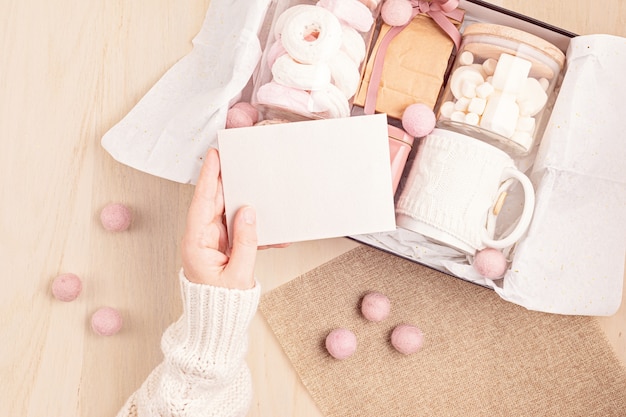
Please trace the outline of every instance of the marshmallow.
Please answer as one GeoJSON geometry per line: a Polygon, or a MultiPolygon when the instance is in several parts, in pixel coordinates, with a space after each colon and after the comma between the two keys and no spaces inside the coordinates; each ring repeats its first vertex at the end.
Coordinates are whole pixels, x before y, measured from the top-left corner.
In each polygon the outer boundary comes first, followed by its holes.
{"type": "Polygon", "coordinates": [[[454,102],[450,101],[445,101],[440,107],[440,113],[443,117],[447,118],[451,118],[450,117],[455,110],[454,107],[454,102]]]}
{"type": "Polygon", "coordinates": [[[482,64],[483,70],[487,76],[492,76],[494,73],[498,62],[497,60],[492,58],[487,58],[482,64]]]}
{"type": "Polygon", "coordinates": [[[358,0],[318,0],[317,5],[328,10],[343,22],[361,32],[368,32],[374,23],[374,19],[369,8],[358,0]]]}
{"type": "Polygon", "coordinates": [[[331,80],[331,72],[329,67],[326,63],[310,64],[304,64],[296,62],[288,55],[282,55],[276,59],[276,61],[272,67],[272,74],[276,82],[285,86],[305,90],[317,90],[322,88],[329,84],[331,80]]]}
{"type": "Polygon", "coordinates": [[[360,73],[358,67],[346,53],[339,51],[328,63],[331,73],[331,77],[332,83],[340,89],[348,99],[350,98],[355,94],[360,82],[360,73]]]}
{"type": "Polygon", "coordinates": [[[281,41],[288,54],[299,63],[310,64],[328,61],[340,48],[342,43],[342,30],[341,25],[337,17],[324,8],[311,5],[303,5],[294,12],[290,13],[284,20],[280,36],[281,41]]]}
{"type": "Polygon", "coordinates": [[[281,39],[277,39],[269,48],[266,55],[266,60],[267,66],[271,69],[275,62],[277,58],[287,53],[280,40],[281,39]]]}
{"type": "Polygon", "coordinates": [[[287,21],[294,15],[298,13],[303,9],[306,9],[309,5],[302,4],[296,5],[288,8],[281,13],[274,24],[273,33],[276,40],[280,39],[286,21],[287,21]]]}
{"type": "Polygon", "coordinates": [[[463,96],[463,97],[470,98],[470,99],[475,97],[476,95],[476,84],[475,84],[468,80],[467,80],[465,81],[464,81],[461,88],[461,92],[463,96]]]}
{"type": "Polygon", "coordinates": [[[293,88],[284,86],[275,82],[270,82],[261,86],[256,93],[257,100],[260,104],[271,105],[284,108],[300,114],[307,114],[310,112],[321,112],[327,109],[323,107],[316,107],[309,93],[300,89],[293,88]]]}
{"type": "Polygon", "coordinates": [[[486,99],[476,97],[471,99],[468,105],[467,110],[469,112],[475,113],[478,115],[482,115],[484,112],[486,107],[487,101],[486,99]]]}
{"type": "Polygon", "coordinates": [[[527,116],[534,116],[541,111],[547,102],[548,96],[538,80],[534,78],[527,78],[524,83],[523,88],[517,96],[517,101],[520,108],[520,114],[527,116]]]}
{"type": "Polygon", "coordinates": [[[450,120],[454,121],[455,122],[465,122],[465,117],[466,115],[464,111],[454,111],[450,116],[450,120]]]}
{"type": "Polygon", "coordinates": [[[545,78],[541,78],[538,80],[540,84],[544,90],[545,91],[547,91],[549,87],[550,83],[551,82],[547,79],[545,78]]]}
{"type": "Polygon", "coordinates": [[[468,51],[464,51],[459,57],[459,63],[462,65],[470,65],[474,63],[474,56],[472,52],[468,51]]]}
{"type": "Polygon", "coordinates": [[[452,93],[457,100],[463,96],[462,91],[462,87],[465,82],[467,82],[475,85],[479,85],[485,82],[483,75],[475,67],[471,66],[459,66],[453,73],[449,82],[452,93]]]}
{"type": "Polygon", "coordinates": [[[485,71],[482,65],[482,64],[475,63],[468,66],[470,67],[477,71],[481,74],[483,78],[486,78],[488,75],[485,71]]]}
{"type": "Polygon", "coordinates": [[[480,127],[501,135],[507,138],[511,138],[515,131],[519,115],[519,108],[515,100],[515,96],[507,94],[494,93],[490,97],[488,101],[484,112],[480,121],[480,127]]]}
{"type": "Polygon", "coordinates": [[[488,97],[494,92],[494,89],[492,84],[488,82],[484,82],[476,87],[475,92],[476,90],[476,96],[484,99],[488,97]]]}
{"type": "Polygon", "coordinates": [[[454,109],[458,111],[463,111],[463,112],[467,111],[470,101],[470,99],[466,97],[460,97],[456,102],[454,106],[454,109]]]}
{"type": "Polygon", "coordinates": [[[342,25],[342,43],[340,49],[348,55],[358,67],[366,57],[366,46],[363,38],[353,27],[346,25],[342,25]]]}
{"type": "Polygon", "coordinates": [[[521,132],[525,132],[531,134],[534,132],[536,121],[534,117],[521,116],[518,120],[516,128],[516,131],[521,132]]]}
{"type": "Polygon", "coordinates": [[[468,112],[465,116],[465,123],[472,125],[477,126],[480,120],[480,116],[477,114],[472,112],[468,112]]]}
{"type": "Polygon", "coordinates": [[[532,63],[528,60],[504,53],[501,54],[495,69],[492,82],[494,89],[498,90],[504,93],[514,94],[518,94],[523,87],[532,67],[532,63]]]}
{"type": "Polygon", "coordinates": [[[311,97],[315,106],[325,108],[324,112],[327,112],[329,117],[333,118],[348,117],[350,114],[350,108],[349,103],[342,91],[332,84],[327,84],[324,88],[315,91],[311,91],[311,97]]]}

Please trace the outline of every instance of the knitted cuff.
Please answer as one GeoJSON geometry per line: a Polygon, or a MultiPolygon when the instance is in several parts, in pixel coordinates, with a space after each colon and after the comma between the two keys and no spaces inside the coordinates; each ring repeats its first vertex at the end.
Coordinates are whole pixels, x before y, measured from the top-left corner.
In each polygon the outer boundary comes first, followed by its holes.
{"type": "Polygon", "coordinates": [[[217,366],[230,364],[245,357],[247,347],[247,333],[250,323],[256,312],[260,295],[260,286],[257,281],[254,288],[246,290],[231,289],[189,282],[181,269],[179,275],[184,309],[184,313],[180,320],[169,329],[162,342],[163,351],[168,358],[187,372],[196,373],[217,366]]]}

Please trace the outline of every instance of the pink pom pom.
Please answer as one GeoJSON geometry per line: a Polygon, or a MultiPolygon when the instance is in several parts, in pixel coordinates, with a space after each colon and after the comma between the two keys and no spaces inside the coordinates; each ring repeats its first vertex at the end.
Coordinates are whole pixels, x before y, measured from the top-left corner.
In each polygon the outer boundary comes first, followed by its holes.
{"type": "Polygon", "coordinates": [[[238,102],[231,107],[228,111],[225,126],[227,129],[231,128],[248,127],[252,126],[259,121],[259,115],[257,109],[249,103],[245,102],[238,102]]]}
{"type": "Polygon", "coordinates": [[[101,222],[104,228],[109,231],[118,232],[127,230],[130,227],[132,219],[132,213],[130,209],[122,204],[116,203],[106,205],[101,212],[100,217],[101,222]]]}
{"type": "Polygon", "coordinates": [[[241,110],[245,112],[251,119],[253,123],[254,124],[258,122],[259,118],[259,114],[257,109],[251,104],[247,102],[239,102],[235,104],[230,108],[241,110]]]}
{"type": "Polygon", "coordinates": [[[416,103],[407,107],[404,112],[402,118],[402,125],[405,131],[416,138],[424,137],[431,133],[435,127],[436,121],[436,117],[432,109],[424,103],[416,103]]]}
{"type": "Polygon", "coordinates": [[[55,278],[52,284],[52,292],[55,298],[61,301],[67,302],[75,300],[82,290],[82,284],[81,280],[77,275],[70,273],[66,273],[60,275],[55,278]]]}
{"type": "Polygon", "coordinates": [[[355,334],[347,329],[339,328],[330,332],[327,336],[325,341],[325,345],[330,355],[336,359],[343,360],[353,355],[356,350],[357,344],[357,340],[355,334]]]}
{"type": "Polygon", "coordinates": [[[493,248],[486,248],[476,253],[473,264],[474,269],[485,278],[494,279],[502,278],[508,266],[508,263],[506,258],[502,252],[493,248]]]}
{"type": "Polygon", "coordinates": [[[404,26],[411,20],[412,12],[412,4],[407,0],[386,0],[381,9],[381,15],[384,22],[390,26],[404,26]]]}
{"type": "Polygon", "coordinates": [[[407,355],[417,352],[423,346],[423,334],[421,330],[414,326],[406,324],[401,324],[394,328],[391,337],[391,343],[398,352],[407,355]]]}
{"type": "Polygon", "coordinates": [[[459,5],[459,0],[439,0],[438,2],[441,8],[444,12],[450,12],[457,8],[459,5]]]}
{"type": "Polygon", "coordinates": [[[363,297],[361,305],[361,310],[363,315],[368,321],[379,322],[388,317],[390,310],[390,301],[388,297],[381,293],[377,292],[370,292],[363,297]]]}
{"type": "Polygon", "coordinates": [[[102,336],[110,336],[116,334],[122,328],[123,322],[121,315],[116,309],[109,307],[103,307],[96,311],[92,316],[91,323],[92,328],[95,333],[102,336]]]}
{"type": "Polygon", "coordinates": [[[228,110],[228,111],[225,125],[226,129],[234,128],[249,127],[254,125],[253,120],[246,112],[240,109],[236,108],[232,108],[228,110]]]}

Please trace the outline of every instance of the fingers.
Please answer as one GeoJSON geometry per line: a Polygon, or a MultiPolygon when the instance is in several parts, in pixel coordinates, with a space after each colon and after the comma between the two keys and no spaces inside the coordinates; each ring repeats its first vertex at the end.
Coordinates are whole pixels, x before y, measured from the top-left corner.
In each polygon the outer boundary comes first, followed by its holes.
{"type": "Polygon", "coordinates": [[[253,207],[242,207],[236,214],[233,223],[233,237],[232,248],[228,265],[226,269],[233,279],[239,280],[250,289],[254,284],[254,273],[258,240],[256,226],[256,213],[253,207]]]}
{"type": "Polygon", "coordinates": [[[220,167],[219,155],[216,149],[211,148],[207,153],[196,185],[192,201],[188,210],[187,225],[190,230],[200,230],[215,220],[219,216],[221,217],[223,209],[223,198],[221,194],[220,167]]]}

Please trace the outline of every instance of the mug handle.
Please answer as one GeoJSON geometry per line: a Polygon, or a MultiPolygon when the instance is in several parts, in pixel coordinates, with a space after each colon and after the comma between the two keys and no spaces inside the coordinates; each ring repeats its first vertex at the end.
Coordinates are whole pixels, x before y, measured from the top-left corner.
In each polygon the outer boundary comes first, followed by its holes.
{"type": "MultiPolygon", "coordinates": [[[[496,240],[490,237],[486,228],[481,229],[481,239],[483,244],[487,247],[501,249],[512,245],[519,240],[528,228],[534,211],[535,201],[535,195],[533,186],[529,178],[524,174],[515,168],[511,167],[506,167],[503,172],[504,181],[511,179],[515,179],[521,183],[524,193],[524,205],[522,213],[516,226],[512,232],[504,238],[496,240]]],[[[490,221],[487,223],[495,223],[495,215],[491,207],[488,216],[490,221]]]]}

